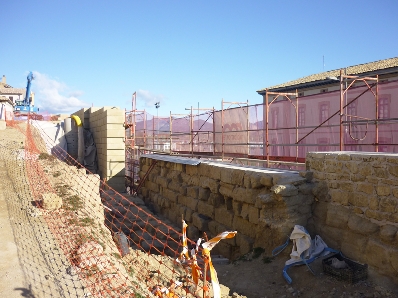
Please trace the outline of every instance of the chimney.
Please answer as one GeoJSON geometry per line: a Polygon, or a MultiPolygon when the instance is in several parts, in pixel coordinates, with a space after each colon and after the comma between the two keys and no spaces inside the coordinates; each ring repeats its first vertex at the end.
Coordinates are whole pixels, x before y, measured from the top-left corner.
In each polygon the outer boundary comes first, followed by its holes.
{"type": "Polygon", "coordinates": [[[2,83],[6,84],[6,77],[4,74],[2,78],[2,83]]]}

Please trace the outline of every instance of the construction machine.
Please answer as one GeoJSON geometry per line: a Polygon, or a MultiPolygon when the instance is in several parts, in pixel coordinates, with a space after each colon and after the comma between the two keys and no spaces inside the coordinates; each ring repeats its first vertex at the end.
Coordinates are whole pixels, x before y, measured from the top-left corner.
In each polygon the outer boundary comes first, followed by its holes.
{"type": "Polygon", "coordinates": [[[27,77],[27,82],[26,93],[23,101],[16,101],[16,105],[14,107],[14,114],[17,116],[22,116],[27,115],[30,113],[36,114],[39,110],[37,107],[34,107],[34,102],[30,96],[31,83],[34,78],[32,72],[30,72],[27,77]]]}

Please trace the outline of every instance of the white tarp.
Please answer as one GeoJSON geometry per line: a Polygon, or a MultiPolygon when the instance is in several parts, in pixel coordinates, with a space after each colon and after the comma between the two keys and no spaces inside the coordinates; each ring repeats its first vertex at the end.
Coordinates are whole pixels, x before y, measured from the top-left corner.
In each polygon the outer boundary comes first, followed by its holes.
{"type": "Polygon", "coordinates": [[[41,135],[46,145],[47,153],[52,154],[58,157],[59,159],[64,160],[66,156],[67,148],[67,143],[64,134],[63,122],[59,123],[55,123],[48,121],[39,121],[33,120],[32,125],[37,128],[41,135]]]}

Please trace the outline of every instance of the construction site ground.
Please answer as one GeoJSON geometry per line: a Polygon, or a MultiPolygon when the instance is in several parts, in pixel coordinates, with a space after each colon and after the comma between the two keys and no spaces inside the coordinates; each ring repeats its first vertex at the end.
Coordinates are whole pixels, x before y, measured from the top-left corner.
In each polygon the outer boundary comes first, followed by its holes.
{"type": "MultiPolygon", "coordinates": [[[[70,265],[61,250],[57,248],[57,243],[46,223],[32,208],[31,200],[29,196],[29,189],[26,183],[27,178],[16,179],[9,174],[2,156],[0,158],[0,297],[28,297],[32,298],[45,297],[90,297],[77,275],[70,272],[70,265]]],[[[215,264],[222,291],[222,297],[345,297],[398,297],[398,285],[392,283],[388,277],[380,275],[370,268],[368,278],[355,284],[350,284],[345,281],[339,281],[323,273],[321,258],[310,264],[315,274],[314,276],[305,265],[290,268],[288,273],[293,280],[292,284],[287,284],[281,273],[285,262],[289,257],[290,245],[286,250],[275,258],[265,254],[260,250],[255,250],[251,253],[227,264],[215,264]]],[[[0,147],[7,150],[16,152],[23,149],[25,137],[20,131],[14,128],[8,127],[0,132],[0,147]]],[[[20,171],[20,175],[24,175],[24,171],[20,171]]],[[[151,257],[146,256],[150,262],[151,257]]]]}

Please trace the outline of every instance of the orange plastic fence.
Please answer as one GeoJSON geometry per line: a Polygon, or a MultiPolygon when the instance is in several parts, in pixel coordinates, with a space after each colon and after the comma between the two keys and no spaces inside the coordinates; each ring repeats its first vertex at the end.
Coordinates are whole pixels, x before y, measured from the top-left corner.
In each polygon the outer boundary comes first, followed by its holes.
{"type": "MultiPolygon", "coordinates": [[[[94,297],[208,297],[214,294],[219,295],[218,283],[210,257],[210,250],[224,235],[219,236],[203,244],[203,258],[199,240],[197,244],[187,239],[184,226],[182,233],[158,218],[148,209],[140,198],[121,194],[104,184],[97,175],[90,173],[60,147],[50,143],[50,138],[42,138],[43,132],[31,124],[36,120],[27,120],[25,128],[14,121],[8,121],[7,124],[20,130],[26,135],[24,161],[31,194],[38,208],[42,208],[43,217],[59,247],[70,264],[69,271],[78,275],[85,288],[94,297]],[[188,251],[188,245],[197,247],[188,251]],[[213,291],[209,285],[212,276],[213,291]],[[206,273],[210,267],[210,274],[206,273]]],[[[226,237],[233,237],[235,232],[227,232],[226,237]]]]}

